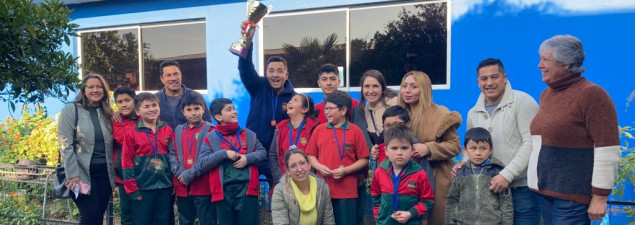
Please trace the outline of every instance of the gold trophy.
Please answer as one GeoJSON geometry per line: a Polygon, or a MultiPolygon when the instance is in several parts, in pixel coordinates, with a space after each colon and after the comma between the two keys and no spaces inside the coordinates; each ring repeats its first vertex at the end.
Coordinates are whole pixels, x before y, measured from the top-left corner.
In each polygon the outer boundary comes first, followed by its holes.
{"type": "Polygon", "coordinates": [[[253,0],[248,0],[246,9],[247,13],[247,19],[244,23],[245,34],[236,42],[232,44],[229,50],[234,54],[244,58],[248,55],[247,43],[247,39],[246,34],[248,34],[264,16],[271,12],[273,8],[271,5],[267,6],[257,1],[253,0]]]}

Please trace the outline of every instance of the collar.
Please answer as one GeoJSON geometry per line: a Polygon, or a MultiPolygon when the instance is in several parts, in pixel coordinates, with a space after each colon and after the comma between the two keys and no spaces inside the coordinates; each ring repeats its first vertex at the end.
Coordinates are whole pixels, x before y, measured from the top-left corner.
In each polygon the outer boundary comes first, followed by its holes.
{"type": "MultiPolygon", "coordinates": [[[[202,120],[196,124],[193,128],[194,129],[198,128],[206,122],[207,121],[202,120]]],[[[186,122],[184,125],[184,126],[186,129],[190,129],[189,124],[189,122],[186,122]]]]}
{"type": "MultiPolygon", "coordinates": [[[[148,132],[151,130],[144,124],[142,119],[138,119],[136,123],[135,130],[137,131],[144,132],[148,132]]],[[[157,122],[157,132],[167,124],[162,121],[163,120],[158,119],[157,122]]]]}
{"type": "MultiPolygon", "coordinates": [[[[277,95],[279,96],[287,94],[289,94],[293,95],[295,92],[294,88],[289,79],[287,78],[283,86],[283,91],[279,94],[277,95]]],[[[267,87],[273,91],[275,93],[276,93],[271,86],[267,82],[267,87]]]]}
{"type": "MultiPolygon", "coordinates": [[[[182,83],[181,87],[183,90],[182,94],[179,97],[183,96],[190,90],[183,84],[182,83]]],[[[168,97],[166,93],[166,88],[164,87],[159,91],[166,97],[168,97]]]]}
{"type": "Polygon", "coordinates": [[[557,81],[549,83],[547,83],[548,86],[555,91],[559,91],[567,89],[567,88],[576,83],[584,79],[580,74],[571,74],[571,75],[564,77],[557,81]]]}
{"type": "MultiPolygon", "coordinates": [[[[407,167],[403,168],[405,171],[404,175],[402,176],[405,176],[418,171],[423,170],[423,168],[416,162],[412,159],[411,159],[407,167]]],[[[389,172],[390,172],[391,165],[392,163],[388,160],[384,160],[381,164],[380,166],[384,171],[389,172]]]]}
{"type": "MultiPolygon", "coordinates": [[[[344,124],[339,128],[342,129],[349,129],[350,127],[350,123],[348,120],[344,122],[344,124]]],[[[326,128],[331,129],[335,126],[329,122],[326,123],[326,128]]]]}
{"type": "MultiPolygon", "coordinates": [[[[511,86],[511,82],[508,80],[505,88],[505,92],[503,93],[503,97],[496,108],[497,109],[509,104],[513,103],[514,99],[514,95],[513,90],[511,86]]],[[[487,112],[486,108],[485,107],[485,97],[483,93],[481,92],[475,106],[475,110],[481,112],[487,112]]]]}

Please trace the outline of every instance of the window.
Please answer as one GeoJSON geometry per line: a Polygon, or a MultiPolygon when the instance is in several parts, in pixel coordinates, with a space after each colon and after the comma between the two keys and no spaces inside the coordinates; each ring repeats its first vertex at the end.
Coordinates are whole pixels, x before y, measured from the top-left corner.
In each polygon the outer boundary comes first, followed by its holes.
{"type": "Polygon", "coordinates": [[[449,88],[449,30],[447,2],[420,2],[416,3],[368,5],[334,9],[277,13],[266,16],[263,20],[262,42],[264,47],[262,63],[270,56],[277,55],[285,57],[289,64],[290,79],[296,88],[306,88],[302,91],[317,91],[317,71],[323,63],[332,63],[343,68],[342,84],[350,90],[358,89],[360,78],[366,70],[376,69],[382,72],[389,86],[398,86],[404,74],[411,70],[421,70],[429,75],[434,88],[449,88]]]}
{"type": "Polygon", "coordinates": [[[92,72],[103,75],[112,89],[122,86],[128,86],[140,91],[156,91],[161,89],[163,85],[160,80],[159,64],[166,60],[175,60],[179,62],[183,77],[182,82],[187,87],[196,90],[207,90],[206,52],[205,37],[205,21],[189,21],[176,23],[145,25],[80,31],[80,57],[81,73],[86,74],[92,72]]]}

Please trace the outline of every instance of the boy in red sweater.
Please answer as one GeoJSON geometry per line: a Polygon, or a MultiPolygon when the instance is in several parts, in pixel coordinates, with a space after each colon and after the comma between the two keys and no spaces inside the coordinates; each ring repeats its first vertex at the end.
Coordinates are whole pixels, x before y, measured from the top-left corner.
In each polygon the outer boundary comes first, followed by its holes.
{"type": "MultiPolygon", "coordinates": [[[[326,123],[327,121],[325,114],[326,114],[324,109],[326,100],[331,93],[338,90],[340,85],[341,81],[339,77],[339,68],[332,64],[328,63],[321,66],[318,72],[318,85],[324,93],[323,101],[315,105],[315,109],[318,113],[317,119],[319,123],[326,123]]],[[[352,106],[348,108],[348,111],[352,112],[354,107],[358,106],[358,101],[354,99],[351,99],[352,103],[352,106]]],[[[348,118],[346,119],[350,119],[350,112],[348,118]]]]}
{"type": "Polygon", "coordinates": [[[121,212],[121,225],[133,225],[134,223],[132,215],[132,199],[126,194],[123,181],[122,154],[122,148],[124,144],[124,138],[127,130],[134,129],[137,120],[137,116],[134,109],[134,98],[136,94],[135,90],[129,87],[120,87],[114,90],[114,97],[119,114],[120,112],[121,121],[117,122],[113,120],[112,122],[113,130],[114,143],[113,147],[115,175],[115,183],[116,183],[119,195],[121,212]]]}
{"type": "Polygon", "coordinates": [[[194,225],[196,219],[198,218],[200,224],[216,224],[216,210],[211,203],[211,195],[209,187],[209,172],[195,179],[189,184],[181,183],[178,178],[184,171],[189,170],[200,157],[200,147],[206,134],[214,130],[213,125],[209,122],[203,121],[203,114],[205,110],[205,102],[199,95],[187,94],[181,100],[182,110],[187,122],[176,127],[173,142],[170,146],[170,167],[173,174],[173,183],[176,195],[176,202],[179,215],[178,219],[180,225],[194,225]]]}
{"type": "Polygon", "coordinates": [[[134,221],[136,225],[160,225],[169,223],[170,204],[172,189],[172,175],[169,166],[168,149],[173,133],[172,129],[165,123],[158,119],[160,112],[158,97],[150,93],[140,93],[135,98],[135,111],[140,118],[137,122],[135,127],[126,131],[122,156],[122,162],[125,192],[134,200],[132,204],[134,221]]]}
{"type": "Polygon", "coordinates": [[[226,98],[219,98],[214,100],[210,106],[211,115],[217,122],[216,130],[207,134],[202,142],[200,159],[190,169],[182,173],[179,179],[184,183],[189,183],[193,178],[209,172],[209,184],[212,196],[211,200],[217,212],[219,225],[232,225],[236,224],[243,225],[260,224],[259,215],[259,185],[257,163],[265,160],[267,156],[264,148],[251,130],[239,127],[237,118],[238,114],[231,100],[226,98]]]}
{"type": "Polygon", "coordinates": [[[374,174],[371,189],[372,202],[374,215],[377,220],[377,224],[403,224],[418,225],[422,224],[422,215],[426,214],[431,208],[434,200],[432,189],[426,174],[419,164],[412,160],[413,151],[414,137],[410,128],[403,124],[384,130],[384,135],[386,146],[386,154],[389,160],[384,160],[374,174]]]}
{"type": "Polygon", "coordinates": [[[357,224],[357,219],[356,206],[358,195],[358,183],[363,181],[358,178],[359,171],[365,168],[368,164],[369,152],[362,131],[355,125],[347,121],[352,105],[350,96],[345,92],[336,90],[327,97],[325,107],[325,111],[328,122],[317,126],[314,131],[307,147],[306,151],[312,166],[324,179],[329,186],[332,200],[335,220],[337,225],[350,225],[357,224]]]}

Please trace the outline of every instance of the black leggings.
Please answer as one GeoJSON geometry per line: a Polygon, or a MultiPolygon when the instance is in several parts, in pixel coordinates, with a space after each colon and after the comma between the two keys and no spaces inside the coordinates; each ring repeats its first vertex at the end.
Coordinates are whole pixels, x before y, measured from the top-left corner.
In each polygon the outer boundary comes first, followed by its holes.
{"type": "Polygon", "coordinates": [[[76,200],[72,193],[72,198],[79,210],[80,218],[79,224],[84,225],[99,225],[103,224],[103,217],[109,203],[112,192],[112,188],[109,181],[108,172],[106,164],[90,164],[90,172],[91,186],[90,195],[86,195],[80,194],[76,200]]]}

